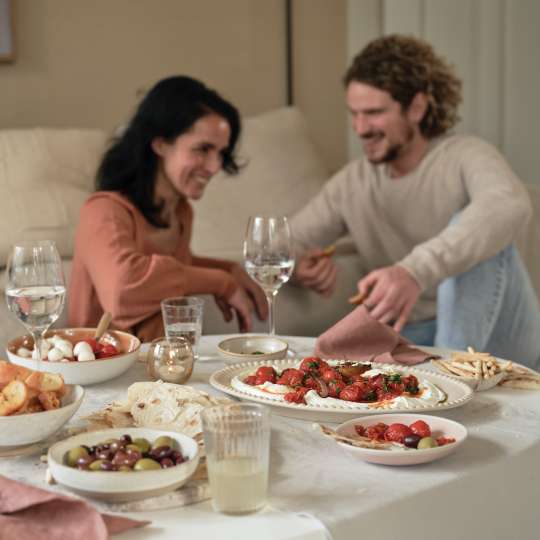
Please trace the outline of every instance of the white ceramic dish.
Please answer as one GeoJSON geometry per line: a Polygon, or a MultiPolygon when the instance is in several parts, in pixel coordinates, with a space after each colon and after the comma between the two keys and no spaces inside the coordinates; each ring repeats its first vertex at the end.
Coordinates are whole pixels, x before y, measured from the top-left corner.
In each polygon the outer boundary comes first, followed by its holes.
{"type": "MultiPolygon", "coordinates": [[[[106,358],[83,362],[76,361],[66,362],[54,362],[43,360],[39,366],[32,358],[21,357],[16,354],[17,350],[22,346],[33,349],[33,339],[29,336],[20,336],[9,341],[6,348],[10,362],[35,370],[46,371],[53,373],[60,373],[63,377],[66,384],[73,384],[90,385],[106,381],[115,378],[130,368],[137,359],[141,345],[139,339],[132,335],[124,332],[114,330],[106,333],[101,341],[111,343],[120,348],[121,354],[106,358]]],[[[84,338],[93,337],[96,329],[90,328],[73,328],[71,329],[54,329],[46,333],[47,337],[58,335],[70,341],[73,345],[84,338]]]]}
{"type": "Polygon", "coordinates": [[[236,362],[254,360],[264,360],[281,359],[287,357],[288,347],[288,343],[281,339],[271,336],[238,336],[223,340],[217,346],[219,354],[226,360],[236,362]]]}
{"type": "Polygon", "coordinates": [[[15,415],[5,416],[0,417],[0,447],[7,447],[27,445],[41,441],[52,435],[68,422],[78,409],[83,399],[84,393],[84,389],[80,386],[76,385],[74,386],[68,386],[67,393],[62,399],[62,405],[60,408],[47,411],[15,415]]]}
{"type": "Polygon", "coordinates": [[[364,416],[347,421],[336,428],[336,432],[341,435],[354,438],[356,436],[355,425],[359,424],[365,427],[382,421],[386,424],[399,423],[409,425],[418,420],[423,420],[429,425],[432,431],[432,437],[437,438],[442,436],[456,439],[456,441],[442,446],[428,449],[412,449],[380,450],[355,447],[343,442],[337,443],[355,458],[372,463],[396,466],[422,464],[440,459],[456,451],[467,437],[467,430],[462,424],[441,417],[416,414],[386,414],[382,417],[376,418],[368,416],[364,416]]]}
{"type": "Polygon", "coordinates": [[[97,499],[117,502],[137,500],[161,494],[176,489],[186,483],[196,470],[199,460],[199,448],[195,440],[185,435],[175,432],[166,431],[143,428],[118,428],[79,434],[57,443],[50,448],[48,454],[48,463],[51,474],[55,480],[81,495],[97,499]],[[80,445],[92,446],[111,438],[118,438],[127,433],[133,438],[146,438],[151,442],[160,436],[165,435],[174,439],[178,443],[178,448],[187,460],[183,463],[170,468],[146,471],[120,472],[96,472],[80,470],[64,465],[64,455],[71,449],[80,445]]]}
{"type": "Polygon", "coordinates": [[[234,388],[231,384],[232,379],[236,376],[244,377],[253,372],[261,365],[270,365],[280,372],[287,368],[294,367],[301,359],[286,360],[253,361],[236,364],[227,367],[212,374],[209,381],[213,387],[221,391],[244,400],[257,402],[270,406],[275,414],[315,421],[342,422],[355,416],[388,413],[410,412],[414,411],[423,412],[444,410],[461,406],[468,402],[473,396],[473,391],[466,385],[449,376],[430,371],[393,365],[397,372],[414,375],[419,379],[425,379],[433,383],[448,395],[444,402],[434,405],[420,403],[413,408],[406,408],[384,409],[374,408],[363,410],[356,408],[347,408],[346,403],[342,406],[334,405],[307,405],[276,401],[271,398],[255,396],[234,388]]]}
{"type": "MultiPolygon", "coordinates": [[[[460,376],[456,374],[450,375],[468,386],[473,390],[477,392],[484,391],[494,388],[505,376],[507,372],[501,371],[494,376],[486,379],[478,379],[467,377],[460,376]]],[[[441,373],[446,373],[441,369],[435,364],[437,371],[441,373]]]]}

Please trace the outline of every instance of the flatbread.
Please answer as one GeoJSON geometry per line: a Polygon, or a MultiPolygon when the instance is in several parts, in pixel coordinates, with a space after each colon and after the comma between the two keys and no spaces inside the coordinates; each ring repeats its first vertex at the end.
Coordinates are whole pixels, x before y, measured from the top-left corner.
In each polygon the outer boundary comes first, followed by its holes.
{"type": "Polygon", "coordinates": [[[127,400],[123,402],[116,402],[86,418],[93,425],[112,427],[126,427],[131,426],[176,431],[191,437],[195,437],[202,432],[200,413],[204,408],[230,402],[229,398],[217,398],[195,388],[157,381],[158,382],[140,382],[132,384],[127,391],[127,400]]]}

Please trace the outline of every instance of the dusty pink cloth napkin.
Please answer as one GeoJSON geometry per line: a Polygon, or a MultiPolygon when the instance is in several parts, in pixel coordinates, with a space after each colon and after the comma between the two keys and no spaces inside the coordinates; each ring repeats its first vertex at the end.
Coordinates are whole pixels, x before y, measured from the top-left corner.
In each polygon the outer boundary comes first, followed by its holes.
{"type": "Polygon", "coordinates": [[[82,500],[74,499],[25,484],[0,476],[0,539],[16,538],[20,540],[39,538],[47,538],[47,540],[71,540],[75,539],[94,540],[107,540],[111,534],[117,534],[132,528],[141,527],[151,522],[145,521],[137,521],[122,517],[101,514],[89,504],[82,500]]]}
{"type": "Polygon", "coordinates": [[[414,365],[435,357],[434,355],[425,352],[411,346],[410,342],[394,331],[391,327],[372,318],[365,307],[361,305],[321,335],[317,340],[315,348],[315,354],[324,358],[332,358],[359,361],[364,361],[369,359],[374,362],[389,363],[393,362],[408,365],[414,365]]]}

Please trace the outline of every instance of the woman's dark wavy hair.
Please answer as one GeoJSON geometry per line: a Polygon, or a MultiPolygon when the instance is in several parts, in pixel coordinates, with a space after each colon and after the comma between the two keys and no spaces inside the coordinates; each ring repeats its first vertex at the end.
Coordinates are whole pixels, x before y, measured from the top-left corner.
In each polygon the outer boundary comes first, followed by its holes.
{"type": "Polygon", "coordinates": [[[98,169],[96,179],[96,189],[104,191],[118,191],[130,199],[150,223],[160,227],[165,226],[158,217],[161,207],[153,203],[154,187],[158,163],[158,159],[150,144],[155,138],[161,137],[171,144],[177,136],[189,131],[196,121],[208,114],[215,113],[227,120],[231,133],[228,146],[222,152],[223,170],[229,174],[236,174],[239,170],[239,165],[234,154],[236,144],[240,135],[241,127],[240,116],[237,109],[216,92],[197,80],[186,76],[173,76],[159,81],[146,95],[126,129],[113,143],[104,156],[98,169]]]}
{"type": "Polygon", "coordinates": [[[420,124],[421,133],[428,138],[443,134],[454,126],[459,120],[457,109],[462,100],[461,93],[461,82],[449,64],[441,57],[436,55],[430,44],[414,37],[394,34],[378,38],[369,43],[354,59],[344,77],[345,87],[355,80],[388,92],[392,98],[401,104],[403,110],[407,109],[417,92],[425,92],[428,103],[428,108],[420,124]]]}

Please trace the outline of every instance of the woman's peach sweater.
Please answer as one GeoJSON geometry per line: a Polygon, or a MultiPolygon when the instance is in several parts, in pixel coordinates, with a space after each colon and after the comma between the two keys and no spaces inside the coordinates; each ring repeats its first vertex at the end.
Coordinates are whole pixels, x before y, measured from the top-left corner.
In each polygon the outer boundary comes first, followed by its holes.
{"type": "Polygon", "coordinates": [[[187,200],[180,199],[177,209],[177,217],[180,229],[177,244],[166,251],[152,242],[152,237],[159,233],[160,229],[150,224],[136,207],[124,196],[116,192],[97,192],[88,199],[81,209],[80,220],[76,233],[73,263],[68,295],[68,309],[69,325],[76,327],[95,327],[104,311],[109,311],[113,315],[111,326],[133,333],[145,342],[163,335],[163,326],[160,309],[161,300],[168,297],[189,295],[212,294],[219,298],[228,298],[236,291],[237,284],[230,272],[235,263],[219,260],[193,256],[189,247],[192,229],[193,209],[187,200]]]}

